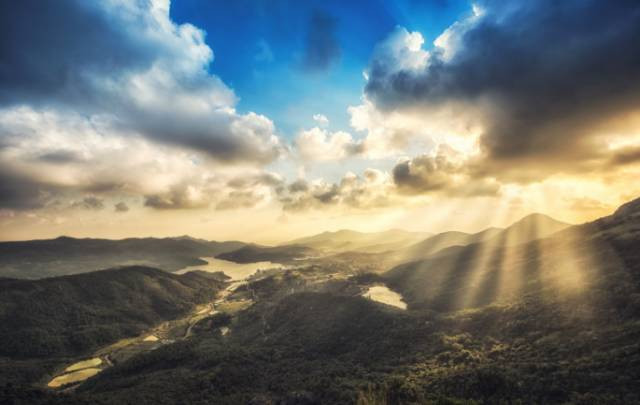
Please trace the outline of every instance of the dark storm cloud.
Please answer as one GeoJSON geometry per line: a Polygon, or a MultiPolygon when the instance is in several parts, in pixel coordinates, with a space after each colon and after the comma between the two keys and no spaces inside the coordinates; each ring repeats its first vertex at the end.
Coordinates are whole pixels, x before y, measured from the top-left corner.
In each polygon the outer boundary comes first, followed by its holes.
{"type": "Polygon", "coordinates": [[[5,168],[0,168],[0,208],[19,210],[24,210],[40,208],[44,206],[47,200],[48,192],[47,187],[35,180],[25,176],[13,172],[5,168]]]}
{"type": "Polygon", "coordinates": [[[544,0],[512,2],[486,1],[479,5],[486,11],[460,36],[459,49],[449,61],[436,47],[425,68],[416,70],[395,69],[382,57],[372,62],[365,94],[381,109],[390,109],[436,105],[450,101],[486,105],[483,116],[486,132],[481,141],[485,152],[494,160],[517,158],[555,159],[557,164],[571,164],[571,160],[592,158],[601,152],[589,133],[593,128],[618,114],[640,107],[640,5],[639,1],[569,0],[563,1],[544,0]]]}
{"type": "Polygon", "coordinates": [[[154,57],[145,44],[137,41],[99,9],[97,3],[78,0],[23,0],[19,1],[5,1],[0,3],[0,95],[0,104],[8,104],[29,102],[40,103],[51,96],[62,102],[92,97],[90,79],[94,74],[107,74],[117,71],[142,69],[150,65],[154,57]]]}
{"type": "Polygon", "coordinates": [[[56,150],[50,152],[44,153],[36,157],[36,161],[37,160],[48,163],[63,164],[82,161],[81,157],[76,153],[72,151],[62,150],[56,150]]]}
{"type": "Polygon", "coordinates": [[[339,43],[336,37],[336,30],[337,22],[334,17],[320,10],[317,10],[312,13],[306,40],[302,64],[304,69],[312,72],[321,71],[326,71],[331,65],[336,60],[340,57],[340,48],[339,43]]]}
{"type": "Polygon", "coordinates": [[[454,150],[442,145],[435,156],[423,155],[396,164],[392,170],[393,181],[399,192],[405,194],[423,194],[437,192],[441,192],[451,196],[467,196],[465,197],[496,195],[500,192],[501,185],[491,177],[484,176],[476,171],[474,165],[467,162],[460,161],[454,150]]]}
{"type": "Polygon", "coordinates": [[[455,168],[449,163],[443,160],[437,158],[426,156],[419,156],[413,159],[399,163],[393,168],[392,172],[394,183],[399,187],[406,190],[410,190],[418,192],[425,192],[443,189],[452,185],[452,180],[451,176],[456,173],[455,168]]]}

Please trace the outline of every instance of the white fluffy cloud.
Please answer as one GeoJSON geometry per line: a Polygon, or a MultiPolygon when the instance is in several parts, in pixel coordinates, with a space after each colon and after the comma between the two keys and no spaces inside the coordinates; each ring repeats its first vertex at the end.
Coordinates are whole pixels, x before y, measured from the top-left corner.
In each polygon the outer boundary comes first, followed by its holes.
{"type": "MultiPolygon", "coordinates": [[[[36,109],[56,110],[58,114],[77,113],[90,117],[106,117],[121,129],[154,141],[202,152],[219,161],[264,164],[276,159],[281,149],[273,124],[268,118],[254,113],[240,114],[235,111],[236,96],[219,78],[209,73],[208,68],[213,59],[213,52],[205,42],[205,33],[191,24],[176,24],[169,17],[169,0],[142,2],[112,0],[98,3],[78,2],[62,2],[59,10],[51,10],[37,15],[41,35],[24,35],[24,43],[10,45],[7,50],[12,63],[11,75],[0,77],[0,84],[6,87],[0,98],[0,106],[31,105],[36,109]],[[50,40],[66,44],[59,53],[48,55],[50,40]],[[65,72],[65,80],[52,76],[50,68],[65,72]],[[87,40],[81,39],[85,32],[80,28],[91,25],[87,40]],[[18,47],[30,49],[27,56],[18,47]],[[93,47],[102,47],[100,55],[93,47]]],[[[18,39],[22,30],[32,29],[19,24],[19,19],[8,15],[4,25],[18,39]]],[[[30,7],[29,0],[15,5],[17,9],[30,7]]]]}
{"type": "Polygon", "coordinates": [[[317,127],[315,127],[308,130],[302,131],[295,140],[295,144],[298,152],[303,160],[308,161],[322,161],[339,160],[359,153],[361,149],[361,144],[355,141],[349,133],[341,131],[333,132],[317,127]]]}
{"type": "Polygon", "coordinates": [[[315,114],[313,115],[313,119],[318,125],[322,126],[326,126],[329,124],[329,120],[325,115],[321,114],[315,114]]]}
{"type": "MultiPolygon", "coordinates": [[[[139,2],[126,1],[37,3],[46,9],[32,16],[39,29],[35,32],[21,21],[20,16],[31,15],[37,6],[26,0],[1,11],[0,21],[10,40],[3,44],[3,51],[12,63],[0,74],[0,166],[2,181],[0,207],[15,209],[82,207],[89,198],[124,198],[132,208],[141,203],[154,208],[195,208],[215,206],[238,190],[225,186],[228,180],[239,173],[261,173],[264,166],[278,157],[283,149],[270,118],[251,112],[242,114],[235,111],[236,95],[219,78],[209,72],[214,53],[205,42],[205,32],[190,24],[177,24],[170,19],[170,0],[139,2]],[[51,43],[65,44],[52,54],[51,43]],[[64,79],[51,73],[65,72],[64,79]]],[[[229,201],[224,208],[233,206],[229,201]]]]}
{"type": "MultiPolygon", "coordinates": [[[[154,142],[121,128],[109,117],[93,116],[89,118],[73,113],[59,114],[55,111],[39,111],[25,106],[0,111],[0,130],[3,135],[3,146],[0,150],[0,167],[4,184],[16,185],[6,189],[0,201],[9,208],[59,207],[63,200],[82,200],[87,196],[99,195],[117,202],[124,198],[143,202],[147,207],[165,209],[201,208],[219,204],[239,189],[237,180],[229,186],[228,182],[240,176],[261,176],[262,169],[249,166],[229,165],[210,158],[207,154],[154,142]]],[[[261,198],[255,200],[256,205],[269,197],[264,188],[272,189],[274,182],[250,183],[257,189],[263,183],[261,198]]],[[[233,204],[226,203],[226,209],[233,204]]]]}

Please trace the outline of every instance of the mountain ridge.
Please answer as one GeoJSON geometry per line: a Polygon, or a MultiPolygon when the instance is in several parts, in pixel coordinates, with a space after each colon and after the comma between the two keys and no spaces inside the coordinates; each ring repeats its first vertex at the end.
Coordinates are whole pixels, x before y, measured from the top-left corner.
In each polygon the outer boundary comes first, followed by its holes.
{"type": "Polygon", "coordinates": [[[120,239],[74,238],[64,235],[54,239],[46,239],[27,241],[16,241],[0,242],[0,276],[33,279],[78,273],[126,265],[143,265],[160,268],[167,271],[174,271],[191,265],[206,264],[200,257],[214,256],[221,253],[238,249],[246,244],[235,241],[216,242],[181,237],[157,238],[130,238],[120,239]]]}

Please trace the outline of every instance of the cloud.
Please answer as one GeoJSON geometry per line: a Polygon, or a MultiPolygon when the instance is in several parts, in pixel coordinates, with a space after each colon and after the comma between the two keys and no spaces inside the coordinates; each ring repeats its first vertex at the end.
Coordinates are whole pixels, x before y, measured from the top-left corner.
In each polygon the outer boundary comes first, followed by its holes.
{"type": "Polygon", "coordinates": [[[329,124],[329,120],[328,119],[325,115],[321,114],[315,114],[313,115],[313,119],[318,125],[322,126],[326,126],[329,124]]]}
{"type": "Polygon", "coordinates": [[[63,0],[53,3],[28,0],[0,6],[0,33],[4,39],[0,45],[0,53],[6,61],[0,70],[0,106],[11,107],[25,104],[36,110],[55,110],[60,114],[75,113],[111,121],[114,127],[152,140],[201,152],[222,162],[242,162],[260,165],[270,162],[280,154],[281,147],[272,122],[266,117],[254,113],[240,114],[235,111],[236,96],[222,81],[208,72],[208,68],[214,54],[204,41],[205,33],[190,24],[177,24],[170,20],[168,0],[155,0],[144,2],[90,2],[63,0]]]}
{"type": "Polygon", "coordinates": [[[197,190],[188,186],[183,188],[176,188],[165,194],[158,194],[145,196],[144,201],[144,206],[156,209],[163,210],[191,209],[202,208],[209,206],[209,201],[202,198],[197,190]]]}
{"type": "Polygon", "coordinates": [[[224,199],[228,193],[238,189],[276,187],[281,181],[277,176],[252,166],[227,165],[200,153],[151,141],[145,137],[131,135],[119,128],[110,120],[51,110],[42,111],[26,107],[0,109],[0,131],[4,144],[0,151],[0,194],[0,208],[23,210],[43,208],[79,207],[88,208],[92,202],[83,200],[88,193],[106,203],[116,204],[126,198],[143,198],[146,207],[160,209],[186,209],[207,207],[224,199]],[[55,206],[56,201],[65,203],[55,206]]]}
{"type": "Polygon", "coordinates": [[[316,10],[311,14],[302,63],[302,67],[306,70],[312,72],[320,72],[328,70],[331,66],[340,56],[340,47],[335,33],[337,22],[332,16],[320,10],[316,10]]]}
{"type": "Polygon", "coordinates": [[[60,164],[64,164],[81,160],[81,157],[74,152],[69,150],[51,150],[53,151],[45,152],[34,158],[37,160],[50,163],[60,164]]]}
{"type": "Polygon", "coordinates": [[[318,127],[315,127],[308,130],[302,131],[295,140],[295,146],[302,159],[310,161],[322,161],[339,160],[362,152],[362,145],[358,142],[354,140],[350,134],[343,131],[332,132],[318,127]]]}
{"type": "Polygon", "coordinates": [[[245,191],[232,191],[221,201],[217,203],[216,208],[217,210],[240,209],[244,208],[245,209],[251,208],[262,202],[265,197],[264,195],[258,194],[251,190],[245,191]]]}
{"type": "MultiPolygon", "coordinates": [[[[140,72],[150,67],[154,61],[157,44],[147,35],[141,35],[134,41],[131,30],[121,30],[127,7],[121,7],[121,12],[115,15],[107,11],[119,12],[115,7],[89,2],[63,0],[54,2],[43,2],[35,0],[25,0],[13,4],[3,3],[0,14],[0,24],[4,40],[0,45],[0,53],[5,61],[0,72],[0,102],[12,104],[17,101],[41,102],[45,98],[63,96],[63,101],[87,96],[86,91],[92,87],[91,82],[94,77],[108,74],[113,71],[140,72]]],[[[148,21],[142,15],[130,14],[133,23],[144,23],[148,26],[148,21]]]]}
{"type": "Polygon", "coordinates": [[[104,200],[94,196],[88,196],[79,201],[72,203],[72,208],[79,208],[91,210],[100,210],[104,208],[104,200]]]}
{"type": "Polygon", "coordinates": [[[470,17],[453,25],[435,41],[434,48],[428,51],[423,48],[421,35],[400,28],[378,48],[367,72],[366,99],[385,115],[400,112],[422,116],[423,122],[429,122],[433,113],[448,109],[454,111],[458,118],[480,129],[477,153],[485,157],[486,169],[496,174],[525,169],[517,161],[545,166],[539,173],[576,169],[576,164],[602,159],[606,142],[606,125],[612,120],[640,107],[640,58],[636,46],[640,38],[640,6],[636,2],[576,1],[513,2],[506,8],[502,2],[481,1],[470,17]]]}
{"type": "Polygon", "coordinates": [[[629,145],[629,146],[618,148],[613,151],[610,162],[614,166],[628,165],[633,164],[640,163],[640,146],[633,145],[629,145]]]}
{"type": "Polygon", "coordinates": [[[123,203],[122,201],[115,204],[114,207],[115,212],[122,213],[130,211],[128,206],[124,201],[123,203]]]}
{"type": "Polygon", "coordinates": [[[410,190],[413,192],[426,192],[436,190],[440,190],[452,186],[454,182],[454,176],[460,168],[440,156],[419,156],[413,159],[407,160],[396,165],[393,169],[393,178],[396,185],[403,189],[410,190]]]}
{"type": "Polygon", "coordinates": [[[500,185],[494,178],[479,177],[471,170],[472,166],[460,153],[442,144],[435,155],[423,155],[400,162],[392,169],[393,181],[401,193],[414,194],[422,194],[434,192],[441,192],[453,196],[462,196],[497,195],[500,190],[500,185]]]}
{"type": "Polygon", "coordinates": [[[396,200],[393,185],[388,175],[378,170],[369,168],[364,171],[362,177],[350,172],[346,173],[338,183],[330,183],[320,179],[309,182],[303,179],[299,179],[285,187],[278,190],[278,198],[285,211],[298,212],[331,207],[343,209],[370,209],[386,207],[396,200]]]}
{"type": "Polygon", "coordinates": [[[16,210],[24,210],[42,208],[50,198],[51,188],[32,178],[22,174],[16,173],[10,168],[0,164],[0,208],[16,210]]]}
{"type": "Polygon", "coordinates": [[[225,210],[245,208],[251,208],[263,203],[270,201],[271,197],[283,186],[284,182],[279,176],[268,172],[258,172],[254,173],[246,173],[226,176],[210,177],[205,176],[198,179],[185,177],[181,183],[177,183],[160,193],[145,195],[144,200],[144,206],[162,210],[197,209],[206,208],[212,206],[217,210],[225,210]]]}

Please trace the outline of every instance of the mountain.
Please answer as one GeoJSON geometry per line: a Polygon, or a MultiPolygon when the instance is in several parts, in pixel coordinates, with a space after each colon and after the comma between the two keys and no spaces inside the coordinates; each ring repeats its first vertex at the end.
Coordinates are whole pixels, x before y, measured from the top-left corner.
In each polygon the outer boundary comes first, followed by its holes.
{"type": "Polygon", "coordinates": [[[232,241],[228,242],[209,241],[187,237],[169,238],[132,238],[116,240],[84,238],[80,239],[62,236],[55,239],[11,242],[0,242],[0,276],[25,279],[33,279],[79,273],[113,267],[131,265],[141,265],[160,268],[169,271],[174,271],[191,265],[206,264],[199,257],[210,257],[242,247],[244,243],[232,241]]]}
{"type": "Polygon", "coordinates": [[[546,237],[571,226],[571,224],[556,220],[544,214],[535,213],[527,216],[514,223],[507,228],[489,238],[484,237],[479,240],[485,241],[491,238],[496,239],[504,240],[506,244],[513,245],[518,244],[546,237]]]}
{"type": "Polygon", "coordinates": [[[563,229],[567,228],[570,224],[558,221],[548,216],[541,214],[532,214],[523,218],[504,229],[498,228],[489,228],[480,232],[470,234],[462,232],[453,231],[437,234],[404,249],[399,250],[395,255],[402,261],[412,261],[427,257],[441,250],[454,246],[462,246],[491,240],[495,240],[505,244],[512,245],[545,237],[563,229]]]}
{"type": "Polygon", "coordinates": [[[570,227],[541,215],[528,216],[490,238],[464,246],[456,246],[445,249],[424,259],[402,264],[383,274],[388,284],[403,295],[411,306],[441,310],[454,310],[482,306],[519,297],[532,295],[552,297],[556,295],[594,293],[593,288],[600,288],[601,298],[610,294],[600,283],[608,281],[627,283],[630,272],[640,264],[639,255],[632,255],[624,246],[628,244],[640,246],[640,234],[636,234],[634,230],[639,224],[633,213],[622,216],[613,215],[588,224],[570,227]],[[618,230],[622,224],[628,224],[625,228],[618,230]]]}
{"type": "Polygon", "coordinates": [[[404,249],[400,254],[408,258],[412,258],[425,257],[448,247],[459,245],[466,245],[477,242],[485,238],[489,238],[496,235],[501,232],[501,229],[495,228],[490,229],[475,234],[471,234],[457,231],[450,231],[437,234],[404,249]]]}
{"type": "Polygon", "coordinates": [[[395,229],[374,233],[365,233],[349,230],[341,230],[333,232],[323,232],[323,233],[290,241],[285,245],[297,245],[310,247],[322,251],[334,253],[339,253],[349,251],[365,253],[380,253],[401,248],[430,236],[428,233],[416,232],[411,232],[395,229]]]}
{"type": "Polygon", "coordinates": [[[266,261],[285,264],[309,257],[317,256],[320,253],[314,249],[304,246],[293,245],[277,246],[276,247],[255,245],[245,245],[238,249],[223,253],[216,256],[217,258],[238,263],[248,263],[266,261]]]}

